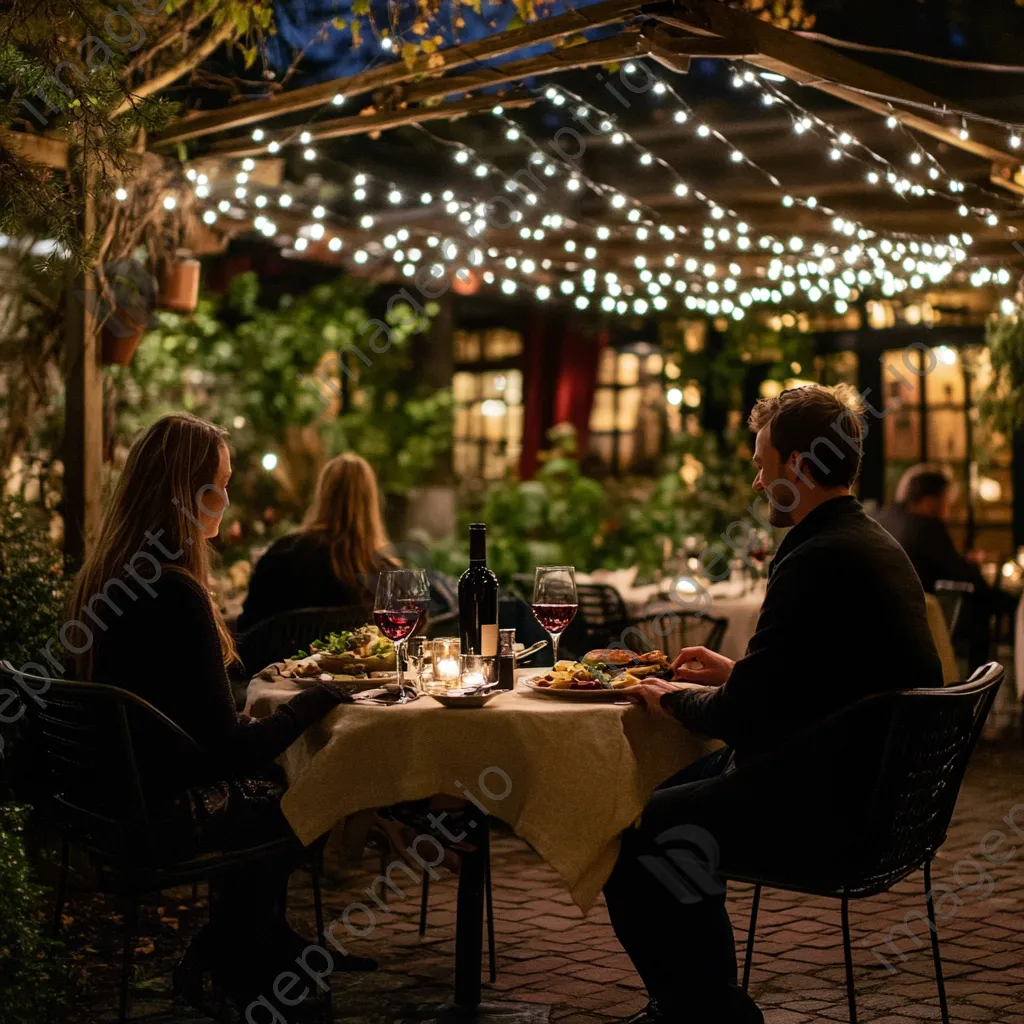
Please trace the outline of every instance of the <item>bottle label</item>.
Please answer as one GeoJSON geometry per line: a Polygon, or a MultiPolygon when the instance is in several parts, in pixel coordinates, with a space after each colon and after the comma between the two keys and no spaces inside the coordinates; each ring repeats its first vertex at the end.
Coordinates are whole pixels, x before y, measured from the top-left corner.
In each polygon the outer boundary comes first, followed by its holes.
{"type": "Polygon", "coordinates": [[[498,655],[498,642],[499,636],[498,625],[496,624],[482,624],[480,628],[481,644],[480,655],[487,657],[493,657],[498,655]]]}

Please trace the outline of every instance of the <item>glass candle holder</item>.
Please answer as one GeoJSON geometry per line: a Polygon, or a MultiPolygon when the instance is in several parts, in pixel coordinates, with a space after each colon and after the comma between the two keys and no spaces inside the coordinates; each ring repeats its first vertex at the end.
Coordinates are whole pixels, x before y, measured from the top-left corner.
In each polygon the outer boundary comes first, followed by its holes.
{"type": "Polygon", "coordinates": [[[495,679],[496,663],[496,657],[470,654],[463,654],[460,659],[459,688],[468,691],[493,683],[495,679]]]}
{"type": "Polygon", "coordinates": [[[434,681],[447,687],[457,686],[460,673],[461,642],[459,638],[453,637],[435,638],[432,642],[431,653],[434,681]]]}

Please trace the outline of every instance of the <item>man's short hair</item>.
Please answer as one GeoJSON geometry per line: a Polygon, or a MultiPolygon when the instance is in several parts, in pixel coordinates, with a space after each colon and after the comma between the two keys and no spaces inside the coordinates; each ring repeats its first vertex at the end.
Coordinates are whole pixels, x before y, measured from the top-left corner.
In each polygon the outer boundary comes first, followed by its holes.
{"type": "Polygon", "coordinates": [[[806,470],[814,481],[826,487],[852,487],[858,476],[862,459],[864,429],[862,403],[856,390],[849,385],[841,384],[833,387],[810,385],[785,390],[775,397],[761,399],[750,413],[749,426],[755,433],[768,426],[770,440],[784,462],[794,453],[803,456],[806,470]]]}
{"type": "Polygon", "coordinates": [[[900,504],[912,504],[924,499],[943,496],[951,489],[952,482],[948,475],[940,466],[922,463],[909,468],[900,478],[895,494],[895,501],[900,504]]]}

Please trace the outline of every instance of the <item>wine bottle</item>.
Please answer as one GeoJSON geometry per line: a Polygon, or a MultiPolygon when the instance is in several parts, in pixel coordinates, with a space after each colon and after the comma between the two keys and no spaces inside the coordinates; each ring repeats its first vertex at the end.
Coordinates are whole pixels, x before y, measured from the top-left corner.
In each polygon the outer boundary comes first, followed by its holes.
{"type": "Polygon", "coordinates": [[[460,578],[458,587],[461,645],[462,653],[496,657],[498,653],[498,581],[493,572],[486,565],[486,525],[481,523],[470,524],[470,565],[460,578]]]}

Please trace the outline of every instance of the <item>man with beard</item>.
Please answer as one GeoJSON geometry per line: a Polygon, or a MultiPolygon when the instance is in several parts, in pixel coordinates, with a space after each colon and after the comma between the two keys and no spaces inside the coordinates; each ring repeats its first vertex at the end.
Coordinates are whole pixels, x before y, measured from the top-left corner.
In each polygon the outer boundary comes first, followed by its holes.
{"type": "Polygon", "coordinates": [[[814,725],[859,698],[884,690],[943,685],[941,666],[929,631],[922,588],[904,551],[864,510],[851,492],[859,473],[864,425],[853,388],[805,386],[759,402],[748,421],[756,436],[754,489],[769,499],[771,525],[791,528],[771,564],[765,599],[745,656],[736,662],[700,647],[682,650],[675,661],[677,683],[650,681],[637,696],[648,710],[674,717],[691,731],[725,741],[726,747],[682,771],[653,794],[639,825],[624,834],[620,857],[605,889],[612,925],[649,991],[650,1004],[636,1020],[685,1024],[761,1024],[764,1015],[738,986],[734,938],[717,867],[725,873],[801,880],[841,870],[881,758],[885,722],[856,735],[856,763],[828,756],[800,759],[794,741],[814,725]]]}

